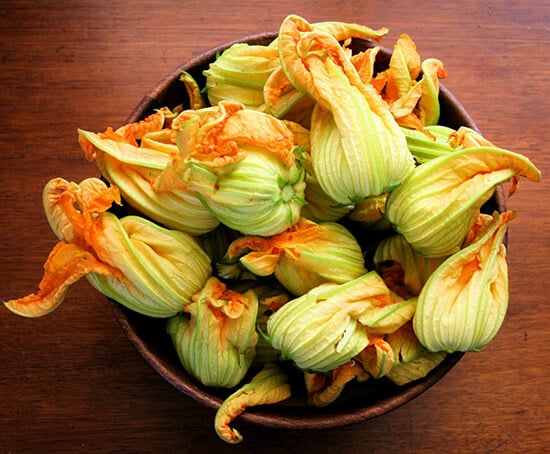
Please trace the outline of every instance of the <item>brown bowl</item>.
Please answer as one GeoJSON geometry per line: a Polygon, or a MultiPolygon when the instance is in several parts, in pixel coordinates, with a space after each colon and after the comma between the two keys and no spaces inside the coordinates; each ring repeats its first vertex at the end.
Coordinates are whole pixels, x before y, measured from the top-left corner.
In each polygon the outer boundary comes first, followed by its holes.
{"type": "MultiPolygon", "coordinates": [[[[240,416],[247,421],[268,426],[293,429],[335,427],[366,420],[386,413],[414,399],[441,379],[462,357],[464,353],[455,353],[447,356],[444,361],[424,378],[403,386],[398,386],[386,379],[372,380],[365,383],[349,384],[337,401],[324,408],[307,407],[304,402],[305,393],[299,380],[292,384],[294,396],[281,404],[249,408],[240,416]]],[[[187,373],[179,362],[170,338],[165,330],[166,320],[149,318],[131,311],[113,301],[112,305],[115,316],[131,342],[156,371],[179,391],[210,408],[217,409],[230,391],[205,387],[187,373]]],[[[237,42],[245,42],[249,44],[267,44],[276,37],[276,33],[266,33],[248,37],[221,45],[207,51],[178,67],[142,99],[128,119],[128,123],[141,120],[158,108],[165,106],[174,107],[189,100],[179,77],[182,71],[186,71],[195,77],[200,86],[204,86],[204,77],[202,73],[215,58],[216,54],[237,42]]],[[[442,85],[440,91],[441,116],[440,123],[456,129],[461,126],[478,129],[459,101],[442,85]]],[[[495,194],[484,206],[483,212],[491,213],[495,210],[502,212],[506,210],[505,198],[499,185],[495,194]]],[[[378,55],[376,64],[378,70],[387,68],[391,52],[382,48],[378,55]]],[[[354,40],[351,47],[359,51],[377,44],[367,40],[354,40]]]]}

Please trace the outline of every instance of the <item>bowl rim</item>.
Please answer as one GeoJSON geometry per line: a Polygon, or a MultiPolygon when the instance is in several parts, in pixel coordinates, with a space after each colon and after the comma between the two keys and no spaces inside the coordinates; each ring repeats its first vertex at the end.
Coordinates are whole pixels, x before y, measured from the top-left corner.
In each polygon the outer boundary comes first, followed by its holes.
{"type": "MultiPolygon", "coordinates": [[[[329,406],[324,409],[314,409],[315,413],[306,417],[300,412],[295,413],[288,411],[283,414],[271,411],[274,406],[261,406],[247,408],[238,418],[259,425],[291,429],[312,429],[341,426],[361,422],[384,414],[409,402],[430,388],[452,369],[465,354],[461,352],[449,354],[443,361],[424,378],[400,387],[398,394],[378,400],[374,406],[354,408],[350,410],[331,411],[329,406]]],[[[155,371],[179,391],[208,408],[217,409],[221,404],[223,399],[207,391],[192,380],[181,366],[172,362],[158,351],[155,345],[142,338],[133,321],[134,314],[116,301],[109,299],[114,314],[122,330],[136,349],[155,371]]],[[[263,32],[228,41],[206,50],[178,66],[168,75],[159,82],[157,86],[144,96],[127,118],[127,122],[134,122],[142,119],[155,109],[162,107],[169,91],[177,81],[181,72],[204,67],[214,59],[216,55],[234,44],[240,43],[257,44],[266,44],[277,36],[277,32],[263,32]]],[[[452,107],[461,124],[478,131],[478,127],[460,102],[444,85],[440,83],[440,101],[447,106],[452,107]]],[[[498,186],[492,199],[496,208],[501,212],[506,210],[506,200],[502,186],[498,186]]],[[[381,54],[391,55],[391,51],[377,43],[371,42],[381,48],[381,54]]]]}

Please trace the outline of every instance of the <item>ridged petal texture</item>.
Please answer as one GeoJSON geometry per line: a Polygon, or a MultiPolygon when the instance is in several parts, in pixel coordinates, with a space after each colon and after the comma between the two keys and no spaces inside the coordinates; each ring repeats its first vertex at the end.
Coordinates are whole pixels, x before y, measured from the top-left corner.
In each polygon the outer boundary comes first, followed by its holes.
{"type": "Polygon", "coordinates": [[[182,113],[177,124],[179,129],[178,142],[182,162],[176,163],[175,168],[180,180],[189,190],[197,193],[205,205],[223,224],[244,234],[268,236],[279,233],[295,224],[300,217],[300,209],[304,205],[305,173],[296,163],[293,152],[295,147],[292,133],[281,120],[260,112],[245,109],[241,103],[223,102],[217,106],[196,111],[186,111],[182,113]]]}
{"type": "Polygon", "coordinates": [[[392,298],[388,289],[381,278],[374,272],[370,272],[344,284],[323,284],[304,295],[286,303],[269,318],[267,325],[267,336],[272,346],[280,351],[283,359],[292,360],[302,370],[314,372],[324,372],[329,371],[347,362],[370,344],[366,325],[358,322],[370,308],[392,304],[392,298]]]}
{"type": "Polygon", "coordinates": [[[510,180],[516,183],[521,175],[532,181],[540,181],[540,171],[525,157],[517,153],[494,147],[481,146],[454,152],[435,158],[416,167],[403,184],[391,192],[387,200],[385,215],[399,233],[403,235],[415,250],[425,255],[434,257],[450,255],[459,250],[466,235],[476,220],[481,206],[491,197],[497,185],[510,180]]]}
{"type": "Polygon", "coordinates": [[[193,297],[193,301],[185,307],[185,313],[174,316],[168,321],[167,328],[181,362],[185,369],[202,383],[207,386],[232,388],[242,380],[249,368],[253,358],[258,337],[255,331],[255,326],[258,309],[258,298],[252,290],[242,294],[228,289],[225,285],[215,277],[210,277],[200,292],[193,297]]]}
{"type": "Polygon", "coordinates": [[[69,182],[61,178],[54,178],[45,185],[43,198],[46,215],[52,229],[60,241],[52,250],[45,266],[44,276],[39,286],[39,292],[20,299],[6,302],[6,306],[14,312],[31,317],[44,315],[57,307],[61,302],[72,284],[85,275],[99,291],[137,312],[154,317],[168,317],[182,310],[191,300],[191,296],[200,289],[211,273],[210,259],[191,235],[163,228],[141,217],[128,216],[121,219],[106,211],[114,201],[120,203],[119,191],[114,187],[107,187],[104,182],[96,178],[89,178],[78,184],[69,182]]]}
{"type": "Polygon", "coordinates": [[[334,223],[317,223],[301,218],[295,226],[277,235],[267,238],[255,236],[246,236],[233,241],[229,247],[226,259],[231,262],[239,260],[240,264],[258,276],[267,276],[273,274],[283,286],[296,296],[303,295],[313,288],[325,282],[343,283],[356,278],[366,273],[362,251],[354,236],[342,225],[334,223]]]}
{"type": "Polygon", "coordinates": [[[171,153],[177,153],[177,148],[175,144],[168,144],[161,142],[152,148],[152,136],[145,137],[142,142],[151,144],[149,147],[120,142],[89,132],[80,130],[78,134],[96,148],[96,162],[103,176],[111,183],[118,187],[125,201],[131,206],[147,217],[167,227],[195,235],[205,234],[218,226],[219,222],[202,203],[196,193],[176,187],[167,190],[157,187],[157,179],[172,161],[171,153]]]}
{"type": "Polygon", "coordinates": [[[279,34],[279,49],[283,71],[294,87],[309,94],[316,101],[311,120],[311,145],[312,161],[316,177],[324,191],[338,203],[346,204],[358,202],[370,195],[377,195],[390,190],[401,182],[413,168],[414,160],[407,147],[405,137],[387,105],[372,86],[363,82],[349,55],[332,35],[316,30],[304,20],[296,16],[288,16],[281,26],[279,34]]]}
{"type": "Polygon", "coordinates": [[[474,237],[472,243],[443,262],[427,281],[418,298],[417,307],[413,322],[414,331],[420,342],[429,350],[434,352],[479,351],[496,335],[504,319],[508,304],[508,281],[506,251],[503,241],[509,219],[515,216],[514,212],[499,214],[495,212],[491,223],[484,225],[474,237]]]}

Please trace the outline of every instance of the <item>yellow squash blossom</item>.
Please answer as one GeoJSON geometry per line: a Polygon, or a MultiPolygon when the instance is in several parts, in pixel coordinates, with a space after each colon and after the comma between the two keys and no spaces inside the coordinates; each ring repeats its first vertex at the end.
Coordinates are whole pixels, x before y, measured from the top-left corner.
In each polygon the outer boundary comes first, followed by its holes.
{"type": "Polygon", "coordinates": [[[244,43],[237,43],[222,52],[203,74],[206,78],[205,88],[211,105],[216,105],[221,101],[233,101],[241,103],[251,109],[259,109],[264,103],[264,86],[267,80],[276,68],[280,67],[279,56],[276,48],[260,45],[251,45],[244,43]]]}
{"type": "MultiPolygon", "coordinates": [[[[172,161],[172,155],[179,152],[173,140],[170,125],[181,109],[181,105],[171,110],[165,106],[140,121],[126,124],[115,130],[108,128],[105,132],[97,134],[79,129],[79,142],[88,160],[95,160],[103,177],[119,189],[126,203],[151,219],[169,228],[180,230],[193,235],[203,234],[215,228],[220,223],[200,201],[196,194],[190,192],[179,186],[173,186],[166,189],[158,184],[159,177],[172,161]]],[[[180,78],[184,83],[187,90],[190,104],[198,108],[204,104],[195,81],[188,73],[183,72],[180,78]]]]}
{"type": "Polygon", "coordinates": [[[404,237],[411,246],[420,253],[432,257],[439,257],[452,254],[460,249],[466,235],[478,217],[480,207],[491,197],[497,185],[512,179],[511,193],[515,190],[521,176],[535,182],[540,180],[541,174],[534,164],[525,156],[506,150],[495,147],[480,146],[461,150],[434,158],[416,167],[407,179],[389,195],[386,205],[385,216],[404,237]]]}
{"type": "Polygon", "coordinates": [[[500,328],[506,313],[508,304],[508,283],[506,251],[503,241],[507,228],[507,222],[516,215],[510,211],[502,214],[495,212],[491,223],[478,225],[469,245],[444,261],[430,277],[420,293],[413,322],[414,331],[420,342],[431,352],[479,351],[494,337],[500,328]]]}
{"type": "MultiPolygon", "coordinates": [[[[278,118],[285,118],[299,123],[309,128],[311,123],[311,114],[315,101],[309,94],[296,88],[289,80],[282,66],[280,64],[272,73],[265,83],[264,90],[265,110],[278,118]]],[[[347,42],[353,38],[368,39],[379,41],[387,34],[388,29],[384,27],[377,30],[358,24],[333,21],[329,21],[310,24],[312,29],[329,35],[339,42],[347,42]]],[[[362,76],[363,81],[369,77],[364,74],[372,72],[366,69],[370,65],[364,65],[368,59],[358,58],[355,62],[362,76]]],[[[270,44],[270,48],[277,50],[279,43],[278,37],[270,44]]],[[[360,55],[369,55],[373,57],[376,53],[369,50],[360,55]]],[[[372,68],[375,59],[372,59],[370,66],[372,68]]]]}
{"type": "Polygon", "coordinates": [[[447,352],[430,352],[419,342],[415,335],[412,327],[412,323],[407,323],[398,330],[386,336],[385,341],[390,345],[393,352],[394,362],[391,369],[385,376],[390,380],[398,385],[402,386],[406,384],[425,377],[432,370],[440,364],[447,355],[447,352]]]}
{"type": "Polygon", "coordinates": [[[380,277],[373,271],[352,281],[342,284],[327,283],[314,288],[306,294],[286,303],[270,317],[267,323],[267,338],[273,347],[281,351],[281,359],[292,360],[300,369],[310,372],[326,372],[334,369],[349,361],[369,345],[369,329],[383,331],[395,329],[412,317],[415,305],[395,298],[380,277]]]}
{"type": "Polygon", "coordinates": [[[283,286],[295,295],[299,296],[325,282],[343,283],[356,278],[366,273],[362,251],[354,236],[342,225],[335,223],[317,223],[301,218],[296,225],[281,233],[271,237],[247,236],[236,239],[229,246],[225,260],[232,263],[238,260],[241,265],[257,276],[268,276],[273,274],[283,286]]]}
{"type": "Polygon", "coordinates": [[[117,187],[108,187],[98,178],[89,178],[77,184],[56,177],[46,184],[43,198],[46,215],[52,229],[60,241],[52,250],[45,265],[44,276],[39,286],[39,292],[22,298],[5,302],[6,307],[22,316],[35,317],[44,315],[56,308],[63,300],[71,284],[85,276],[98,290],[136,312],[155,317],[168,317],[183,309],[211,273],[210,260],[192,237],[181,232],[165,229],[137,216],[129,216],[119,219],[113,214],[107,211],[113,202],[121,203],[117,187]]]}
{"type": "Polygon", "coordinates": [[[157,186],[157,179],[172,161],[171,155],[178,152],[176,145],[170,142],[170,129],[165,129],[144,134],[140,147],[123,141],[123,137],[115,133],[108,135],[79,130],[81,142],[88,149],[93,146],[95,159],[102,174],[109,182],[118,187],[125,201],[136,210],[153,220],[167,227],[179,230],[194,235],[200,235],[215,229],[219,222],[202,203],[196,194],[181,187],[175,187],[165,191],[157,186]]]}
{"type": "Polygon", "coordinates": [[[179,358],[186,371],[207,386],[231,388],[237,385],[244,377],[252,362],[258,337],[255,326],[258,309],[258,298],[252,290],[240,293],[230,289],[215,277],[210,277],[200,291],[193,296],[191,303],[185,306],[184,312],[169,319],[166,330],[170,335],[179,358]]]}
{"type": "Polygon", "coordinates": [[[334,200],[342,204],[356,203],[371,195],[378,195],[390,190],[400,183],[414,167],[414,161],[407,147],[405,137],[386,104],[372,86],[363,82],[348,53],[332,35],[314,29],[308,22],[297,16],[289,16],[282,23],[279,34],[279,50],[283,70],[288,79],[296,89],[307,93],[316,100],[311,121],[311,155],[316,177],[324,191],[334,200]]]}
{"type": "Polygon", "coordinates": [[[250,382],[245,384],[225,399],[217,410],[215,418],[215,429],[218,436],[226,442],[233,444],[241,442],[243,438],[240,432],[236,429],[230,426],[233,420],[249,407],[276,403],[280,402],[290,397],[291,393],[291,389],[287,376],[276,363],[268,363],[252,378],[250,382]]]}
{"type": "Polygon", "coordinates": [[[257,235],[274,235],[294,225],[300,217],[300,211],[304,203],[305,176],[303,169],[296,164],[294,152],[295,146],[293,134],[284,122],[264,113],[244,108],[242,104],[224,101],[217,106],[193,111],[184,111],[177,117],[172,126],[178,133],[177,141],[180,153],[175,159],[173,168],[181,183],[189,190],[196,192],[209,210],[225,225],[244,234],[257,235]]]}

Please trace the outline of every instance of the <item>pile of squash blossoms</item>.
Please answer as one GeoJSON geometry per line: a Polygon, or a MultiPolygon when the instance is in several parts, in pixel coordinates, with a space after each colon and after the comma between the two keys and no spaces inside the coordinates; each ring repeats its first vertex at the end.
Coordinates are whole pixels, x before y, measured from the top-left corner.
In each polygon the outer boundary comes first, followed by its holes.
{"type": "Polygon", "coordinates": [[[311,23],[293,14],[283,21],[276,39],[268,45],[235,44],[217,56],[206,71],[204,91],[188,73],[180,75],[189,97],[189,105],[158,109],[144,120],[100,133],[79,130],[80,145],[89,160],[95,160],[103,178],[91,177],[77,184],[57,177],[45,185],[43,197],[46,216],[59,241],[49,256],[38,293],[4,303],[10,310],[24,316],[41,316],[57,308],[74,282],[85,276],[96,289],[130,309],[150,317],[167,318],[167,329],[184,369],[204,385],[233,389],[216,414],[215,427],[219,437],[234,444],[243,438],[229,423],[248,406],[282,401],[290,396],[291,389],[284,364],[292,364],[303,376],[309,405],[322,407],[336,400],[348,382],[386,378],[400,385],[422,378],[450,352],[479,351],[497,334],[507,310],[508,294],[505,236],[508,221],[515,217],[515,212],[484,214],[479,210],[500,184],[511,181],[510,194],[516,189],[521,176],[538,182],[541,173],[526,157],[493,145],[477,132],[463,126],[457,130],[440,125],[439,80],[447,75],[438,59],[420,60],[413,41],[404,33],[396,43],[387,69],[374,73],[378,45],[353,53],[348,46],[353,38],[379,42],[388,30],[338,22],[311,23]],[[123,201],[138,213],[118,218],[110,208],[123,201]]]}

